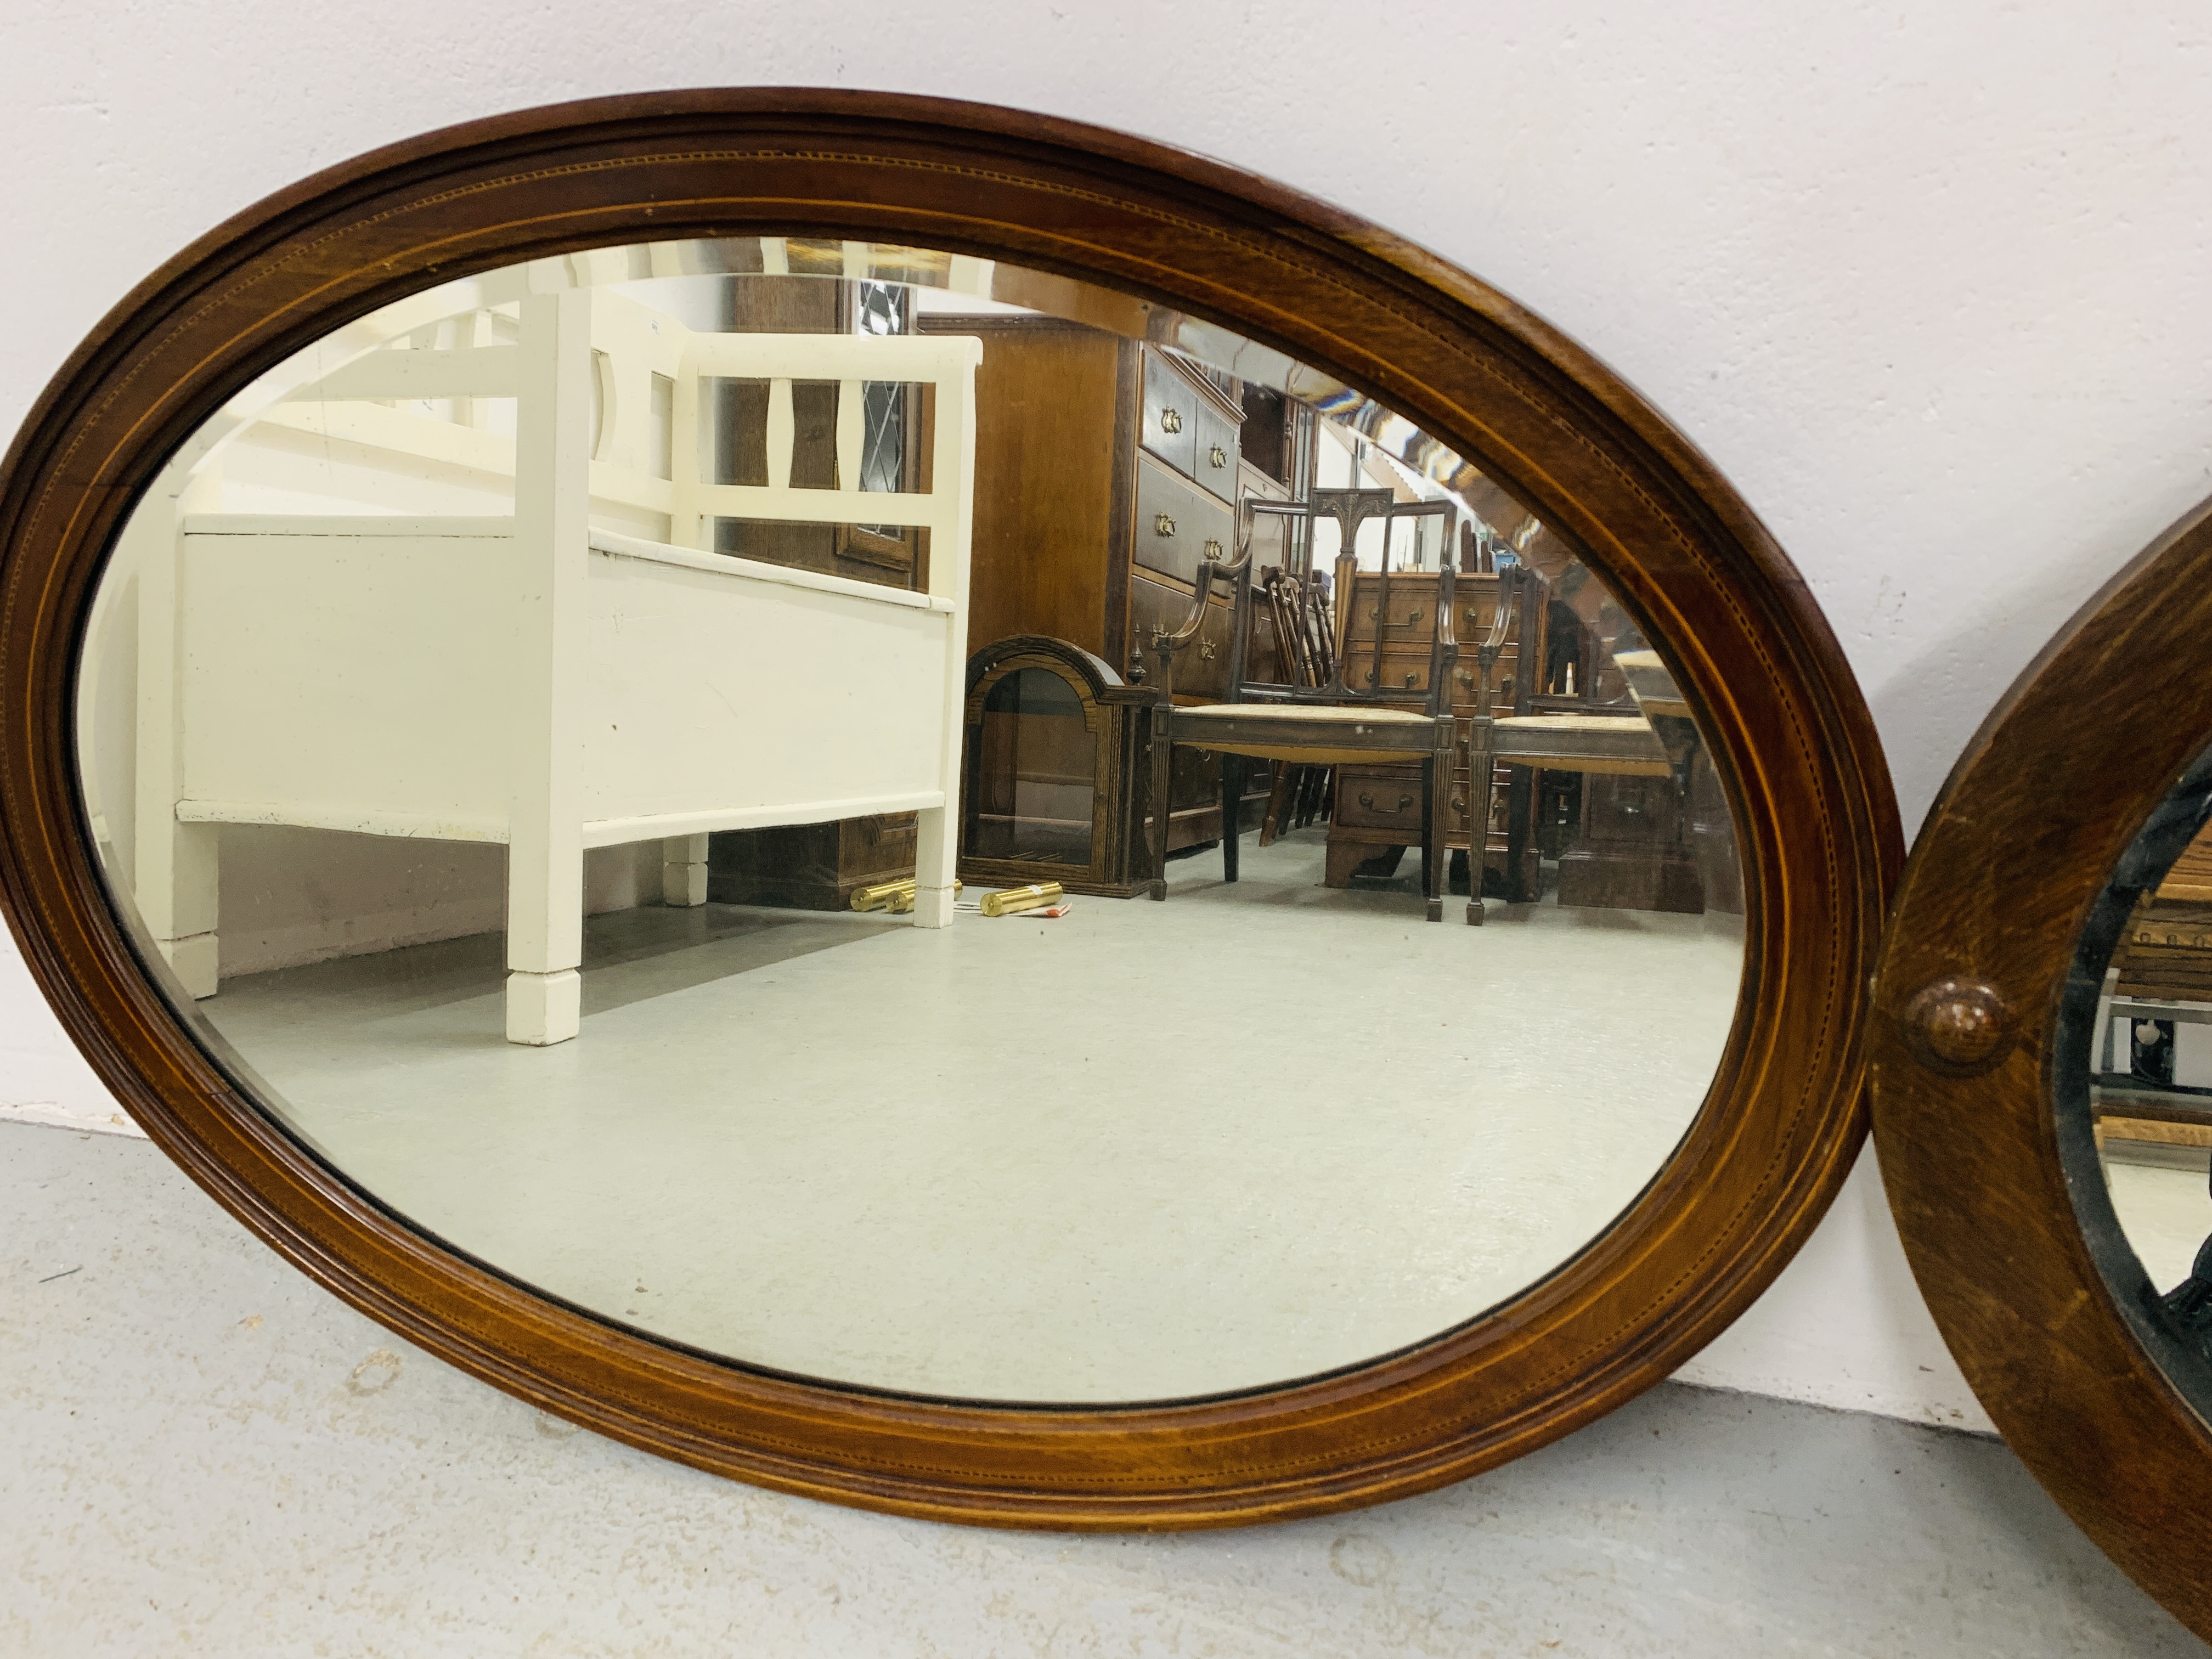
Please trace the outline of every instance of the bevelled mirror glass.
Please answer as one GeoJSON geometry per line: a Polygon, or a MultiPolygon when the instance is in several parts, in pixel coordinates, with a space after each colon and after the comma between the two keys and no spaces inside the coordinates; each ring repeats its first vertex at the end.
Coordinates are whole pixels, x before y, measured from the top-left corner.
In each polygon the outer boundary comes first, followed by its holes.
{"type": "Polygon", "coordinates": [[[80,781],[106,877],[205,1043],[234,1064],[272,1117],[380,1206],[491,1268],[608,1322],[749,1365],[872,1389],[982,1401],[1103,1403],[1218,1395],[1353,1367],[1473,1319],[1584,1250],[1656,1176],[1708,1097],[1742,984],[1744,900],[1729,804],[1684,692],[1607,586],[1542,521],[1429,432],[1278,349],[1103,286],[923,246],[761,235],[608,246],[428,287],[335,329],[240,390],[173,453],[118,534],[88,617],[77,690],[80,781]]]}
{"type": "Polygon", "coordinates": [[[2057,1094],[2061,1150],[2077,1166],[2070,1186],[2090,1249],[2115,1297],[2168,1366],[2174,1382],[2203,1408],[2212,1403],[2212,753],[2184,774],[2115,866],[2085,926],[2066,991],[2077,1031],[2057,1094]]]}
{"type": "Polygon", "coordinates": [[[1862,1136],[1859,994],[1900,852],[1885,766],[1840,649],[1780,549],[1706,460],[1601,364],[1471,276],[1342,211],[1182,152],[1030,113],[883,94],[744,88],[659,94],[504,115],[362,156],[240,214],[142,285],[57,377],[0,476],[0,891],[58,1015],[149,1135],[276,1250],[408,1340],[574,1422],[697,1466],[804,1494],[975,1523],[1148,1528],[1282,1519],[1421,1491],[1520,1455],[1668,1375],[1754,1300],[1819,1218],[1862,1136]]]}

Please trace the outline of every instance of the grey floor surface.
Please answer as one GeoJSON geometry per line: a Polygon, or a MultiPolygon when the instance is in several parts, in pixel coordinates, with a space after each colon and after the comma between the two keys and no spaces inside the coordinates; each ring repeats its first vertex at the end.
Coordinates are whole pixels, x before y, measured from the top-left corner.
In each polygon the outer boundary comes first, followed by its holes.
{"type": "Polygon", "coordinates": [[[143,1141],[0,1125],[0,1654],[9,1656],[2169,1656],[2207,1651],[2110,1567],[1996,1442],[1753,1397],[1665,1386],[1567,1441],[1446,1492],[1343,1517],[1222,1534],[1087,1538],[978,1532],[866,1515],[755,1491],[675,1467],[573,1430],[449,1370],[343,1307],[263,1249],[143,1141]]]}
{"type": "Polygon", "coordinates": [[[502,939],[486,934],[231,980],[197,1010],[262,1079],[289,1125],[399,1215],[520,1279],[653,1334],[762,1365],[866,1386],[973,1399],[1111,1401],[1210,1395],[1327,1371],[1424,1340],[1522,1291],[1599,1236],[1667,1163],[1704,1100],[1734,1018],[1743,951],[1729,919],[1501,904],[1484,927],[1427,924],[1410,873],[1396,890],[1329,890],[1320,826],[1252,852],[1233,885],[1212,854],[1175,862],[1166,903],[1079,898],[1062,919],[964,917],[940,930],[849,914],[647,905],[586,924],[582,1036],[542,1049],[504,1041],[502,939]]]}

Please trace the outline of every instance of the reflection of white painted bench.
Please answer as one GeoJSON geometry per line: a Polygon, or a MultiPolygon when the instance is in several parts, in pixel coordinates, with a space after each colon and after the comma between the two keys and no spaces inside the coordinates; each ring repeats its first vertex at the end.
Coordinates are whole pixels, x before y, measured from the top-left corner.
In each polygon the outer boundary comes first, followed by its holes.
{"type": "MultiPolygon", "coordinates": [[[[913,810],[921,813],[917,926],[951,921],[974,442],[973,378],[981,343],[970,338],[682,334],[664,477],[607,478],[592,403],[627,381],[592,314],[638,310],[574,289],[524,297],[517,343],[449,351],[373,352],[323,376],[321,399],[516,396],[513,517],[385,518],[195,513],[185,487],[158,501],[172,530],[132,523],[140,577],[135,890],[142,916],[194,995],[216,990],[215,824],[250,822],[507,844],[507,1030],[513,1042],[556,1043],[578,1032],[584,849],[659,839],[670,902],[702,902],[708,831],[913,810]],[[696,537],[714,516],[928,528],[928,590],[890,589],[591,528],[593,500],[611,488],[696,537]],[[861,387],[870,380],[934,386],[931,491],[860,492],[861,387]],[[713,374],[769,380],[769,485],[720,486],[698,477],[697,383],[713,374]],[[841,381],[837,489],[791,489],[792,380],[841,381]]],[[[489,434],[453,426],[453,443],[483,447],[489,434]]],[[[392,411],[361,405],[372,426],[392,411]]]]}

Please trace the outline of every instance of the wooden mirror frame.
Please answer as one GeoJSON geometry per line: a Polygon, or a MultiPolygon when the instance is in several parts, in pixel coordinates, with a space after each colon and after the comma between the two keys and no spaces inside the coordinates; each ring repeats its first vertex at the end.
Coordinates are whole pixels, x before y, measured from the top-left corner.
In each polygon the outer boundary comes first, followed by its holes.
{"type": "Polygon", "coordinates": [[[2083,607],[2019,678],[1961,756],[1916,842],[1882,951],[1870,1045],[1876,1145],[1889,1197],[1918,1284],[1954,1356],[2006,1440],[2071,1516],[2128,1574],[2198,1635],[2212,1640],[2212,1541],[2195,1522],[2212,1499],[2212,1431],[2158,1360],[2160,1336],[2141,1315],[2132,1319],[2094,1257],[2100,1243],[2131,1258],[2109,1212],[2069,1187],[2088,1140],[2087,1025],[2066,992],[2086,927],[2118,862],[2157,805],[2212,739],[2212,676],[2176,670],[2203,660],[2212,617],[2212,501],[2206,502],[2138,556],[2083,607]]]}
{"type": "Polygon", "coordinates": [[[232,218],[140,284],[75,352],[34,407],[0,476],[0,884],[28,964],[76,1043],[154,1140],[259,1237],[337,1296],[446,1361],[588,1429],[690,1464],[793,1492],[945,1520],[1069,1528],[1216,1526],[1331,1511],[1435,1487],[1533,1449],[1615,1407],[1679,1366],[1755,1299],[1823,1213],[1862,1140],[1862,995],[1900,848],[1887,774],[1863,702],[1819,610],[1772,539],[1705,459],[1604,367],[1500,295],[1435,257],[1340,211],[1213,162],[1111,131],[986,106],[873,94],[747,88],[629,95],[499,116],[410,140],[334,167],[232,218]],[[1103,1409],[960,1404],[795,1379],[642,1337],[520,1285],[404,1224],[283,1133],[183,1027],[124,936],[96,866],[75,781],[73,694],[79,635],[105,549],[164,458],[235,389],[337,325],[434,283],[522,259],[613,243],[757,234],[908,241],[1097,281],[1230,325],[1378,398],[1480,466],[1575,548],[1655,640],[1697,711],[1733,799],[1747,888],[1743,1000],[1706,1103],[1671,1159],[1607,1233],[1514,1299],[1415,1346],[1319,1379],[1201,1401],[1103,1409]]]}

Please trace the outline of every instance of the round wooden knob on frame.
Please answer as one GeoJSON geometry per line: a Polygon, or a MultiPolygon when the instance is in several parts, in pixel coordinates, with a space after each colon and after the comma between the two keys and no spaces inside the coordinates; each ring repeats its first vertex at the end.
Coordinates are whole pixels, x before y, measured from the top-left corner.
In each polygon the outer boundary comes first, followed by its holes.
{"type": "Polygon", "coordinates": [[[1979,980],[1946,975],[1924,986],[1905,1006],[1899,1021],[1907,1048],[1917,1061],[1929,1069],[1950,1077],[1972,1077],[1992,1070],[2010,1052],[2017,1036],[2017,1023],[2010,1005],[1995,988],[1979,980]]]}

